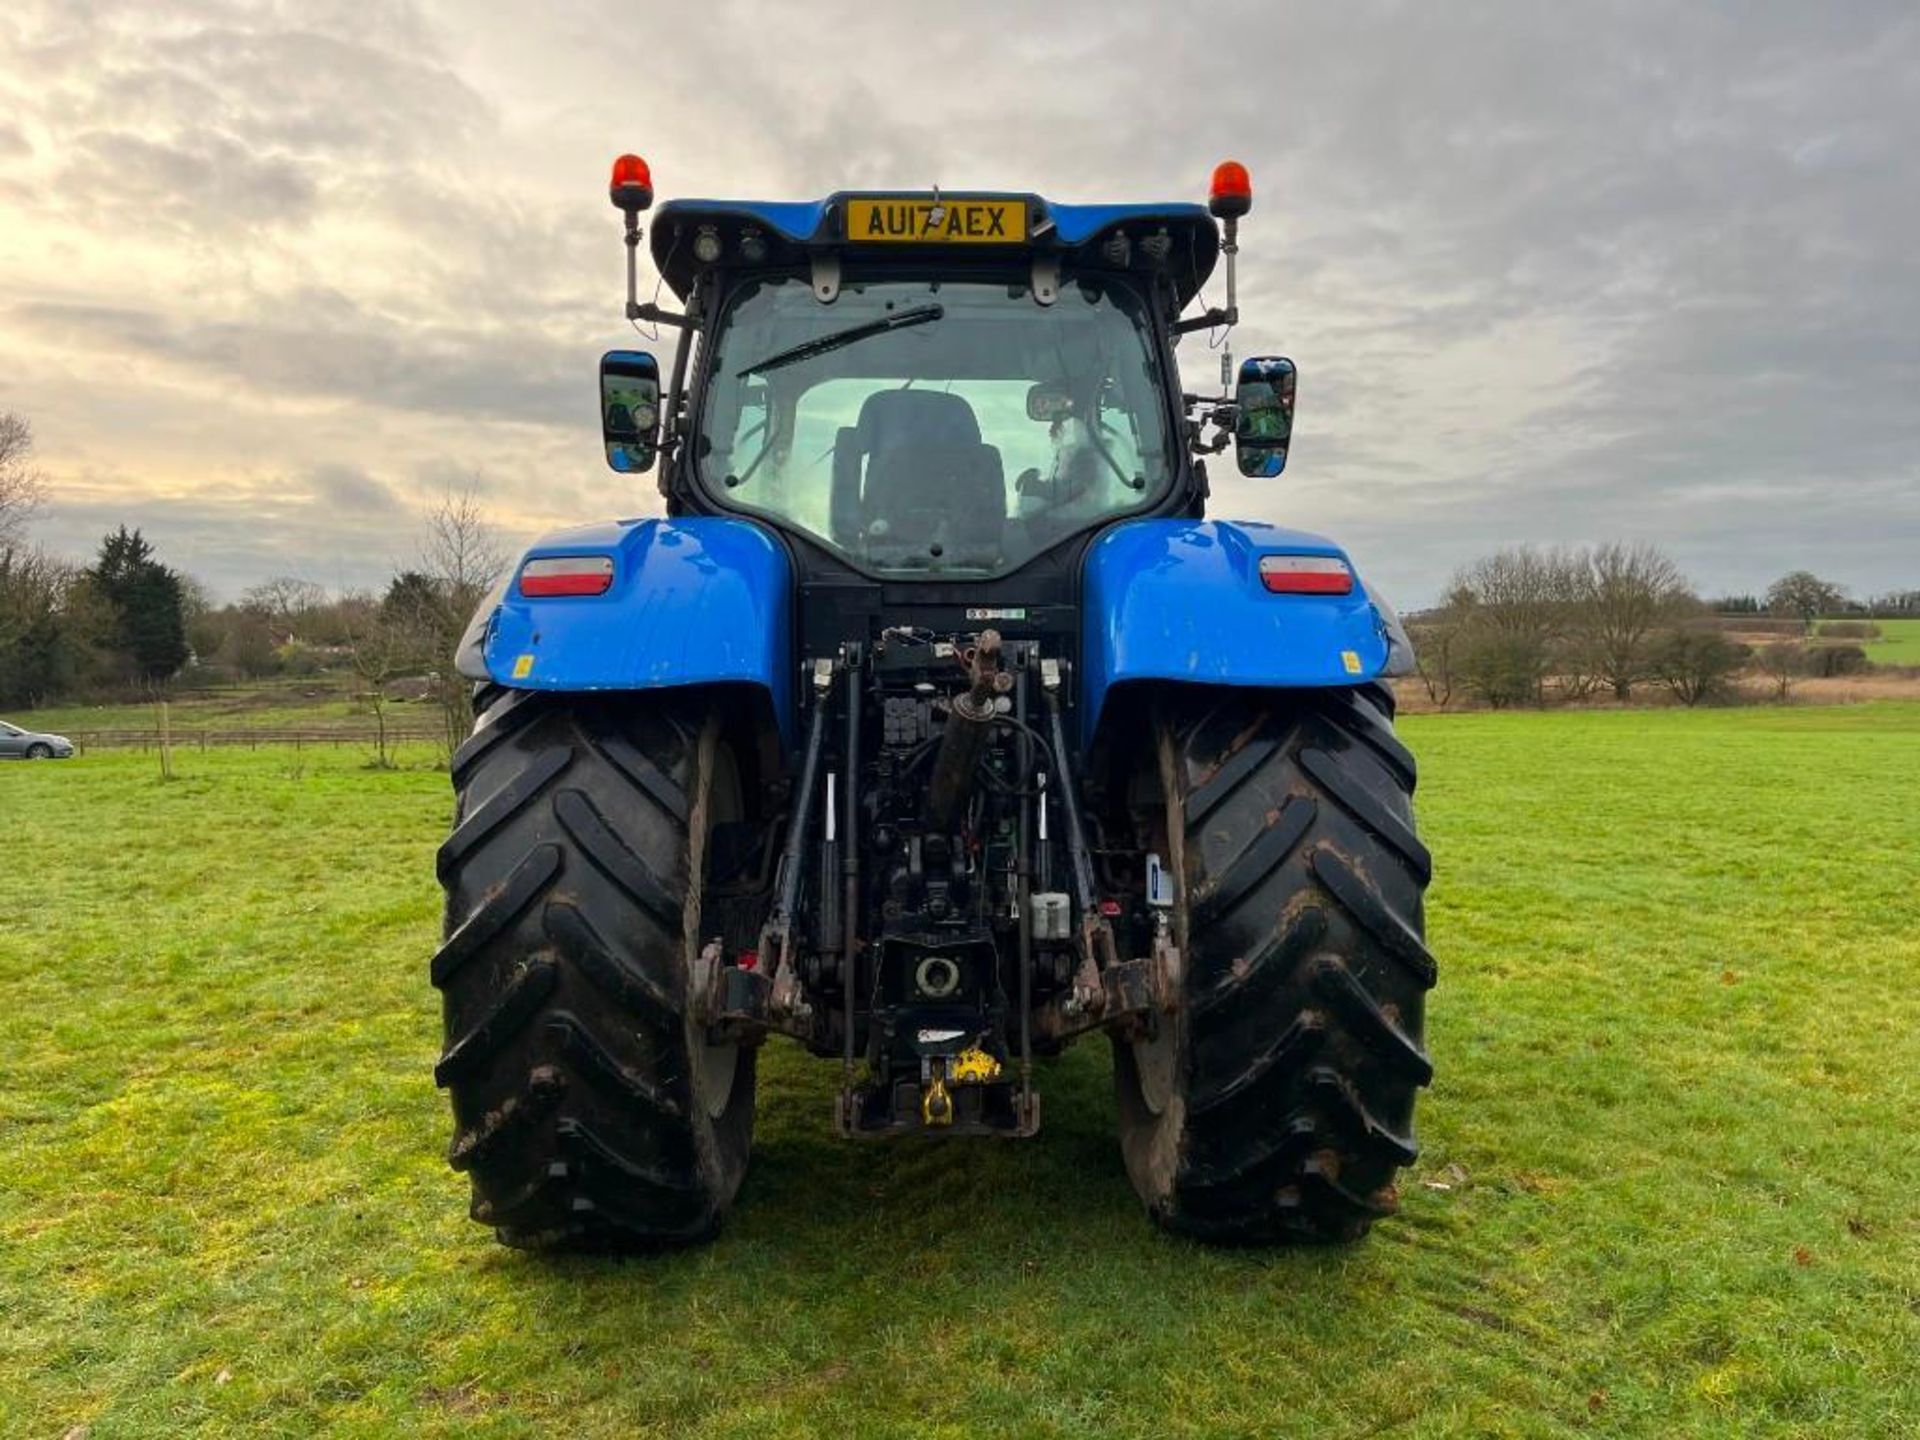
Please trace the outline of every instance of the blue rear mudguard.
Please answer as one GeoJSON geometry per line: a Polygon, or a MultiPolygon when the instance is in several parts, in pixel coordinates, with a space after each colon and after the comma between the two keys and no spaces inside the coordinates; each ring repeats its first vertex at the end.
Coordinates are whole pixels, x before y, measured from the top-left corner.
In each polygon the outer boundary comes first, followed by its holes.
{"type": "Polygon", "coordinates": [[[1117,524],[1090,545],[1083,574],[1081,740],[1091,740],[1114,686],[1141,681],[1170,681],[1236,687],[1347,687],[1412,671],[1412,648],[1394,612],[1357,579],[1351,594],[1314,596],[1269,594],[1258,575],[1261,555],[1304,554],[1348,559],[1340,548],[1322,537],[1258,522],[1145,519],[1117,524]]]}
{"type": "MultiPolygon", "coordinates": [[[[793,744],[792,573],[787,553],[766,530],[748,521],[715,516],[609,522],[558,532],[533,545],[524,558],[610,554],[615,562],[611,587],[601,596],[529,599],[512,578],[477,613],[459,655],[462,674],[521,689],[564,691],[625,690],[740,682],[766,690],[784,743],[793,744]]],[[[1346,596],[1273,595],[1263,589],[1257,567],[1263,553],[1346,555],[1324,538],[1257,522],[1138,520],[1114,526],[1090,545],[1083,575],[1081,739],[1091,739],[1113,687],[1142,680],[1253,687],[1343,687],[1412,671],[1412,651],[1393,611],[1361,584],[1346,596]]]]}
{"type": "Polygon", "coordinates": [[[631,690],[738,682],[766,689],[783,741],[792,742],[794,674],[791,663],[793,578],[787,553],[766,530],[746,520],[712,517],[612,521],[555,532],[529,549],[522,560],[575,555],[611,555],[614,567],[610,589],[599,596],[530,598],[519,593],[519,565],[497,595],[481,606],[462,646],[459,669],[467,676],[521,689],[560,691],[631,690]]]}

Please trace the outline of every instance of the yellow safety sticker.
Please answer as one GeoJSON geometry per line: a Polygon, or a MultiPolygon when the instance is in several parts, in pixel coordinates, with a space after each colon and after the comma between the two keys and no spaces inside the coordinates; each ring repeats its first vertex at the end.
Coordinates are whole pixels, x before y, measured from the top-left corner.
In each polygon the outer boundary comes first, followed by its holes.
{"type": "Polygon", "coordinates": [[[1360,658],[1357,653],[1351,650],[1345,650],[1340,653],[1346,673],[1357,675],[1361,673],[1363,668],[1360,658]]]}
{"type": "Polygon", "coordinates": [[[532,672],[535,657],[531,654],[521,654],[516,658],[512,672],[512,679],[526,679],[532,672]]]}
{"type": "Polygon", "coordinates": [[[1002,1068],[997,1059],[976,1046],[967,1049],[955,1057],[950,1066],[949,1075],[956,1084],[979,1083],[989,1083],[999,1078],[1002,1068]]]}

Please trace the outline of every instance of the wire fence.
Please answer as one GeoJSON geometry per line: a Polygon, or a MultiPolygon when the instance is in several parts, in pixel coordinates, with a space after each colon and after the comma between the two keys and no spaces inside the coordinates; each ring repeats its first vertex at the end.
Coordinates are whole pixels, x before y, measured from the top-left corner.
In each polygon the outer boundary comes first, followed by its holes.
{"type": "MultiPolygon", "coordinates": [[[[272,727],[192,728],[174,727],[167,738],[175,751],[229,747],[257,749],[263,746],[356,746],[371,749],[379,743],[375,727],[272,727]]],[[[123,728],[68,731],[67,736],[82,753],[96,749],[137,749],[143,752],[160,748],[163,733],[157,728],[123,728]]],[[[385,735],[388,748],[405,745],[445,744],[442,728],[389,727],[385,735]]]]}

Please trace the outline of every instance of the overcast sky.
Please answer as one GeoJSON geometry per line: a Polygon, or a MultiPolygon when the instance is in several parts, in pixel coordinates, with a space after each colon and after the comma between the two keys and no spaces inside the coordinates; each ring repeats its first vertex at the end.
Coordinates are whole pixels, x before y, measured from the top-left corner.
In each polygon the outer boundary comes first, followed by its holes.
{"type": "MultiPolygon", "coordinates": [[[[1751,589],[1804,564],[1864,592],[1920,584],[1920,17],[1913,5],[1235,5],[852,3],[431,3],[427,1],[7,0],[0,16],[0,405],[32,420],[54,500],[39,537],[76,556],[124,520],[225,598],[273,573],[365,585],[408,558],[422,500],[470,476],[509,535],[658,505],[650,486],[613,476],[598,457],[593,375],[600,350],[625,342],[619,221],[604,195],[610,157],[627,148],[649,157],[658,194],[802,198],[860,186],[1007,188],[1078,201],[1200,198],[1212,163],[1231,154],[1253,171],[1257,204],[1244,229],[1239,354],[1291,353],[1302,370],[1294,458],[1279,481],[1218,484],[1213,511],[1329,532],[1405,607],[1431,600],[1454,565],[1500,544],[1616,538],[1661,541],[1706,590],[1751,589]]],[[[1188,341],[1188,383],[1215,376],[1213,356],[1188,341]]]]}

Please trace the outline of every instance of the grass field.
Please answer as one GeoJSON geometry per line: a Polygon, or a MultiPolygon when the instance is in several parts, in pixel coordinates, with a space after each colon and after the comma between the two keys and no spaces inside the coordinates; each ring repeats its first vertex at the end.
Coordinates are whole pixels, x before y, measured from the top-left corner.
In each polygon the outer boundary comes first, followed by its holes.
{"type": "Polygon", "coordinates": [[[849,1147],[829,1137],[834,1068],[768,1049],[755,1161],[735,1222],[711,1249],[647,1260],[546,1260],[503,1250],[463,1217],[464,1183],[443,1167],[448,1120],[429,1079],[439,1024],[424,965],[437,937],[432,855],[449,812],[445,778],[428,768],[367,772],[352,751],[194,752],[171,785],[138,753],[0,769],[9,862],[0,868],[0,1434],[101,1439],[172,1434],[878,1436],[1913,1436],[1920,1422],[1920,704],[1857,707],[1418,717],[1405,728],[1424,765],[1420,818],[1439,861],[1430,932],[1443,969],[1428,1035],[1441,1074],[1420,1115],[1424,1155],[1403,1186],[1404,1214],[1348,1250],[1215,1252],[1154,1233],[1139,1215],[1114,1147],[1105,1053],[1087,1046],[1044,1075],[1047,1127],[1039,1141],[849,1147]]]}
{"type": "Polygon", "coordinates": [[[1872,621],[1882,632],[1880,639],[1864,642],[1870,660],[1877,664],[1920,665],[1920,618],[1907,619],[1883,619],[1872,621]]]}
{"type": "MultiPolygon", "coordinates": [[[[181,690],[170,699],[169,725],[176,736],[188,738],[201,731],[264,731],[371,734],[375,723],[367,704],[350,697],[351,679],[335,673],[297,680],[285,679],[253,682],[243,687],[203,691],[181,690]]],[[[62,705],[33,710],[7,711],[1,717],[27,728],[80,737],[99,731],[156,730],[157,710],[151,703],[62,705]]],[[[439,713],[426,703],[395,702],[388,706],[387,723],[392,730],[437,731],[441,723],[439,713]]]]}

